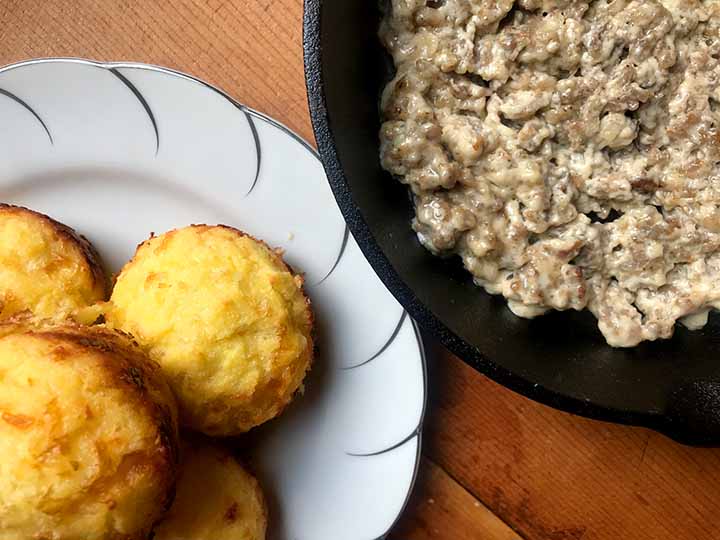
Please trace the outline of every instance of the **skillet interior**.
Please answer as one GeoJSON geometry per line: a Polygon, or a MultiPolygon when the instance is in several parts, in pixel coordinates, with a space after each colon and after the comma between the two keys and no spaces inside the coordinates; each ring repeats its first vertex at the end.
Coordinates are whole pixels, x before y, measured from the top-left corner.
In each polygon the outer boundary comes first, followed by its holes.
{"type": "Polygon", "coordinates": [[[651,427],[689,444],[720,445],[720,362],[715,353],[720,343],[720,325],[717,313],[703,330],[691,332],[679,326],[672,340],[644,344],[632,349],[609,348],[597,329],[595,319],[587,312],[554,313],[529,321],[512,316],[503,299],[491,296],[475,286],[457,258],[442,260],[432,256],[419,244],[409,225],[413,210],[406,189],[380,168],[378,157],[379,95],[392,67],[377,38],[380,13],[376,3],[365,0],[305,0],[305,62],[311,113],[317,141],[335,196],[356,239],[383,282],[424,328],[434,333],[444,345],[481,372],[524,395],[569,412],[602,419],[651,427]]]}

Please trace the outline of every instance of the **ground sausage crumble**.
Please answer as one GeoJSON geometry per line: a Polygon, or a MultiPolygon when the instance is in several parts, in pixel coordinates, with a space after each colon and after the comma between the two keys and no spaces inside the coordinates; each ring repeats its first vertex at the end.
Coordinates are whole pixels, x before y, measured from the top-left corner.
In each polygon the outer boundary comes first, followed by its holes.
{"type": "Polygon", "coordinates": [[[384,167],[412,189],[417,213],[412,225],[423,245],[437,255],[458,254],[478,285],[507,298],[510,309],[520,317],[534,317],[549,310],[588,309],[597,317],[600,330],[610,345],[622,347],[671,336],[677,319],[693,330],[706,324],[709,310],[720,304],[720,0],[391,0],[379,35],[398,68],[382,97],[381,159],[384,167]]]}

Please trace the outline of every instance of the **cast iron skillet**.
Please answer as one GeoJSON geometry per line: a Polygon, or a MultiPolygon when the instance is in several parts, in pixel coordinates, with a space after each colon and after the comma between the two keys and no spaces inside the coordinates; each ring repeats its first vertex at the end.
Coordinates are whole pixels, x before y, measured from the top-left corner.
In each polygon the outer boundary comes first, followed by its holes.
{"type": "Polygon", "coordinates": [[[319,149],[335,196],[357,242],[382,280],[415,319],[457,355],[485,375],[522,394],[562,410],[604,420],[650,427],[688,445],[720,445],[720,360],[714,352],[720,350],[720,325],[716,316],[703,331],[690,332],[680,327],[672,340],[644,344],[633,349],[614,349],[606,345],[591,314],[572,312],[554,313],[529,321],[514,317],[501,299],[486,294],[474,285],[458,260],[438,260],[420,246],[409,226],[412,210],[406,189],[381,169],[378,161],[379,93],[392,68],[376,37],[379,20],[378,2],[370,0],[305,0],[304,31],[305,66],[311,116],[319,149]]]}

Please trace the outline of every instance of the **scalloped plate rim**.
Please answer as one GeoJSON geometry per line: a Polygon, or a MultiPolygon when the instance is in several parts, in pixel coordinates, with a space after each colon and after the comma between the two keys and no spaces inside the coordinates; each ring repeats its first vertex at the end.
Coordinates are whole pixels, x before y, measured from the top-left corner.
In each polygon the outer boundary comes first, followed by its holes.
{"type": "MultiPolygon", "coordinates": [[[[42,57],[23,60],[0,66],[0,74],[20,68],[45,64],[73,64],[91,66],[110,71],[121,69],[139,69],[177,77],[200,85],[220,95],[242,112],[265,122],[293,139],[322,164],[319,152],[306,140],[286,125],[270,116],[239,101],[220,88],[198,77],[176,69],[155,64],[132,61],[102,61],[70,56],[71,57],[42,57]]],[[[416,438],[417,442],[414,465],[408,490],[399,512],[385,533],[373,540],[384,540],[395,526],[406,509],[416,484],[421,458],[423,431],[428,399],[427,364],[425,344],[418,323],[404,310],[398,329],[402,326],[403,318],[407,317],[417,342],[422,380],[422,400],[419,421],[415,430],[401,442],[378,453],[388,452],[416,438]]],[[[14,99],[29,111],[43,127],[53,145],[53,137],[42,119],[33,109],[13,95],[7,95],[14,99]]],[[[144,99],[136,95],[146,109],[157,135],[157,127],[151,111],[147,107],[144,99]]],[[[361,365],[341,369],[354,369],[370,362],[383,351],[382,350],[361,365]]],[[[335,264],[323,279],[327,278],[337,264],[337,260],[335,264]]],[[[351,233],[345,223],[346,235],[351,233]]],[[[134,92],[132,85],[128,85],[129,89],[134,92]]],[[[122,81],[122,76],[115,73],[122,81]]],[[[386,348],[391,339],[384,346],[386,348]]]]}

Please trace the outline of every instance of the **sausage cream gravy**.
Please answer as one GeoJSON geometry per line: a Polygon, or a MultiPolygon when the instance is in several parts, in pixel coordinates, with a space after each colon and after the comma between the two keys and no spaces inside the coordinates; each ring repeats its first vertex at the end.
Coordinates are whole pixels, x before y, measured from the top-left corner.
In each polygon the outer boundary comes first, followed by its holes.
{"type": "Polygon", "coordinates": [[[394,59],[397,74],[385,90],[382,102],[381,158],[384,167],[413,190],[416,211],[413,227],[423,245],[437,255],[458,254],[476,283],[492,294],[503,294],[515,315],[532,318],[549,310],[588,309],[597,317],[599,328],[610,345],[624,347],[671,336],[677,319],[693,330],[706,324],[708,311],[720,303],[720,0],[392,0],[381,27],[381,38],[394,59]]]}

